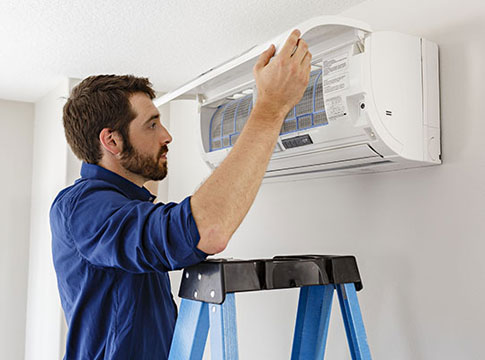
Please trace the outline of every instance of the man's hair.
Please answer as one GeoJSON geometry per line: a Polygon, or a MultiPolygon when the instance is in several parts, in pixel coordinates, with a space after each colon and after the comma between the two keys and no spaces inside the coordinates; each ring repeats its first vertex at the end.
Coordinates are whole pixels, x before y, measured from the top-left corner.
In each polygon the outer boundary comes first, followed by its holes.
{"type": "Polygon", "coordinates": [[[130,122],[135,118],[136,114],[130,105],[129,98],[132,94],[139,92],[145,93],[152,99],[156,96],[152,86],[147,78],[136,77],[132,75],[100,75],[86,78],[74,88],[63,109],[63,122],[67,141],[75,155],[81,160],[96,165],[102,158],[101,146],[99,135],[102,129],[106,128],[119,132],[125,145],[129,143],[128,131],[130,122]]]}

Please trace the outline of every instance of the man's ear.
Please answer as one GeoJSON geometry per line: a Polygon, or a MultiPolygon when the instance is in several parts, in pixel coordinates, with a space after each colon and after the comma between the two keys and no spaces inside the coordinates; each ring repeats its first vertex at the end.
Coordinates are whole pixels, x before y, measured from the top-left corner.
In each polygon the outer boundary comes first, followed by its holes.
{"type": "Polygon", "coordinates": [[[103,128],[99,135],[99,139],[104,149],[113,155],[119,155],[122,151],[123,145],[121,137],[118,132],[107,128],[103,128]]]}

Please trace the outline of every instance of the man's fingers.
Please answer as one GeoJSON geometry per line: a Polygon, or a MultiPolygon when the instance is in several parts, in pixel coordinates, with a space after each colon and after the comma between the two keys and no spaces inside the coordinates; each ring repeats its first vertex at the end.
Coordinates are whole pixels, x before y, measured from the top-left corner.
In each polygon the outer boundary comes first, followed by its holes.
{"type": "Polygon", "coordinates": [[[297,62],[297,63],[301,63],[308,52],[308,46],[306,42],[302,39],[299,39],[296,51],[294,53],[292,56],[297,62]]]}
{"type": "Polygon", "coordinates": [[[299,30],[296,29],[292,31],[292,32],[286,41],[280,52],[280,56],[285,57],[290,57],[293,53],[297,44],[299,38],[301,34],[299,30]]]}
{"type": "Polygon", "coordinates": [[[312,55],[311,53],[307,51],[305,54],[301,63],[303,67],[304,68],[305,68],[312,65],[311,64],[312,55]]]}
{"type": "Polygon", "coordinates": [[[275,51],[275,47],[272,43],[268,49],[261,54],[256,63],[254,67],[255,70],[259,70],[260,69],[267,65],[273,55],[274,55],[275,51]]]}

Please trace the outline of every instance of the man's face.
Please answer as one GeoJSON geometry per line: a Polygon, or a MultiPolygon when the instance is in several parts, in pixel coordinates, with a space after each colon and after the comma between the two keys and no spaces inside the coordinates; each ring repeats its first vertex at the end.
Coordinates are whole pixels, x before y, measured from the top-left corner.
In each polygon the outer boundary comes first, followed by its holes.
{"type": "Polygon", "coordinates": [[[166,155],[168,151],[167,144],[171,142],[172,138],[166,129],[161,125],[159,112],[152,102],[148,95],[144,93],[134,93],[130,98],[130,103],[133,109],[136,114],[136,118],[130,123],[128,135],[129,139],[125,139],[122,155],[120,163],[127,170],[142,177],[147,180],[162,180],[167,174],[167,159],[166,155]]]}

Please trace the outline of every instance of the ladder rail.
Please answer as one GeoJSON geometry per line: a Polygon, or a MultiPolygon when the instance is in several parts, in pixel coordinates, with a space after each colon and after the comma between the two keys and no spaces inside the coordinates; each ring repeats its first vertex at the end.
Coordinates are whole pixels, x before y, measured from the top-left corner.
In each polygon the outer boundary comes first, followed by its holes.
{"type": "Polygon", "coordinates": [[[337,292],[349,346],[352,358],[352,360],[371,360],[371,356],[361,312],[354,284],[342,284],[336,285],[337,292]]]}
{"type": "Polygon", "coordinates": [[[324,355],[333,298],[334,289],[333,285],[324,285],[322,286],[310,286],[301,288],[300,292],[293,344],[292,349],[291,360],[303,360],[312,359],[319,360],[323,359],[324,355]]]}
{"type": "Polygon", "coordinates": [[[209,323],[208,304],[203,302],[196,301],[185,299],[182,300],[173,336],[171,348],[168,359],[171,360],[200,360],[202,359],[209,330],[209,323]]]}
{"type": "Polygon", "coordinates": [[[211,358],[214,360],[238,360],[238,345],[236,320],[235,293],[228,293],[223,304],[211,304],[209,305],[211,337],[211,358]]]}

